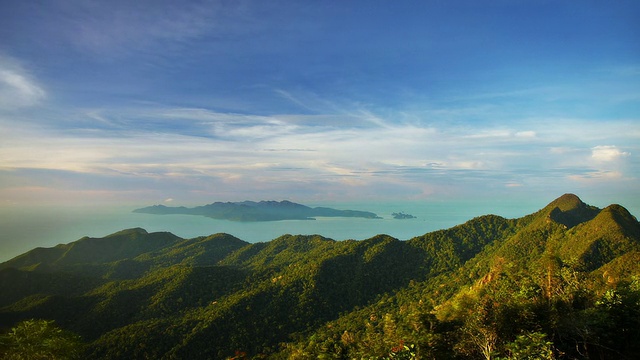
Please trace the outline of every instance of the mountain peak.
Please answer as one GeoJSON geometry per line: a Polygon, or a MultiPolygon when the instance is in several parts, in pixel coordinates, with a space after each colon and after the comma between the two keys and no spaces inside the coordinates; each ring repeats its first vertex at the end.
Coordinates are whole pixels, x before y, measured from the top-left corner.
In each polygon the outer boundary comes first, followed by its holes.
{"type": "Polygon", "coordinates": [[[627,209],[620,205],[616,204],[612,204],[603,209],[593,221],[597,221],[597,226],[601,228],[614,224],[621,233],[630,238],[640,238],[640,224],[636,218],[627,209]]]}
{"type": "Polygon", "coordinates": [[[133,228],[121,230],[112,234],[108,235],[107,237],[127,236],[136,235],[147,235],[148,233],[146,230],[140,227],[137,227],[133,228]]]}
{"type": "Polygon", "coordinates": [[[582,207],[586,205],[577,195],[570,193],[566,193],[553,201],[547,206],[553,208],[557,207],[560,211],[564,212],[576,209],[582,207]]]}
{"type": "Polygon", "coordinates": [[[547,218],[555,222],[563,225],[569,228],[573,227],[579,224],[593,219],[601,210],[596,207],[585,204],[576,194],[567,193],[558,198],[550,203],[545,209],[547,213],[547,218]]]}

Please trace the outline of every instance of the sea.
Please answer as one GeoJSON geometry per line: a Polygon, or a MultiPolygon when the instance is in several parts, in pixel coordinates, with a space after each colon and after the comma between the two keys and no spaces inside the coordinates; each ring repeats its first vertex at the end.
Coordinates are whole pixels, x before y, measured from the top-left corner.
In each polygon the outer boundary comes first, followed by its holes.
{"type": "Polygon", "coordinates": [[[538,202],[524,203],[520,201],[448,201],[380,203],[369,202],[333,203],[304,203],[310,207],[325,206],[337,209],[369,211],[377,214],[382,219],[346,218],[318,218],[314,220],[294,220],[259,222],[238,222],[191,215],[160,215],[133,213],[134,207],[89,207],[85,206],[65,207],[0,207],[0,263],[37,247],[52,247],[58,244],[70,243],[83,237],[102,237],[124,229],[139,227],[151,232],[167,231],[183,238],[190,238],[218,233],[227,233],[250,243],[266,242],[286,234],[320,235],[336,240],[364,240],[379,234],[386,234],[401,240],[407,240],[430,232],[455,226],[481,215],[494,214],[509,218],[517,218],[534,212],[542,208],[548,203],[547,199],[542,199],[538,202]],[[415,216],[415,219],[394,219],[392,213],[401,212],[415,216]]]}

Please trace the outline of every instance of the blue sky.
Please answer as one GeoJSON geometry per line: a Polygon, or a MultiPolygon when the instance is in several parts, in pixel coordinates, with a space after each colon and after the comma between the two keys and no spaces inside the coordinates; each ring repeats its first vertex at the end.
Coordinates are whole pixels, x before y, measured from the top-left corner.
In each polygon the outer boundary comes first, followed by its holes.
{"type": "Polygon", "coordinates": [[[220,201],[287,199],[298,201],[485,199],[505,200],[541,197],[550,200],[566,192],[575,192],[588,202],[595,198],[639,208],[640,204],[640,3],[636,1],[294,1],[6,1],[0,3],[0,206],[28,204],[199,204],[220,201]]]}

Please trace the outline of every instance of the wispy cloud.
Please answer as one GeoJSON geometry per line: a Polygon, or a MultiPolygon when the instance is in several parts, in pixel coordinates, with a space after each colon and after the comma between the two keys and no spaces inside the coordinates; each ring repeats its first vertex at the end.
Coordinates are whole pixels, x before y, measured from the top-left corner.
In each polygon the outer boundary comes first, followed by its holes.
{"type": "Polygon", "coordinates": [[[47,93],[29,72],[16,60],[8,57],[0,56],[0,110],[5,109],[17,109],[32,106],[38,104],[46,97],[47,93]]]}
{"type": "Polygon", "coordinates": [[[591,158],[599,162],[611,162],[630,155],[630,153],[623,151],[621,151],[618,147],[610,145],[600,145],[592,148],[591,151],[592,151],[591,158]]]}
{"type": "MultiPolygon", "coordinates": [[[[612,165],[632,156],[637,151],[630,147],[596,145],[615,140],[624,144],[640,143],[638,131],[618,132],[630,124],[626,121],[610,121],[605,124],[576,120],[582,127],[565,121],[551,132],[549,124],[557,124],[553,119],[515,122],[509,127],[467,123],[461,126],[442,123],[396,122],[358,106],[346,116],[352,121],[340,122],[346,115],[318,114],[257,115],[219,112],[200,108],[145,107],[87,111],[86,117],[99,120],[56,123],[60,127],[32,125],[21,126],[5,119],[0,122],[6,138],[0,145],[0,168],[14,172],[24,168],[70,174],[56,184],[74,184],[69,178],[92,179],[83,183],[93,186],[84,190],[146,188],[140,195],[165,200],[168,188],[181,188],[170,196],[174,199],[198,199],[204,191],[212,196],[227,196],[237,189],[285,194],[292,189],[311,197],[334,191],[338,197],[357,197],[385,187],[388,194],[418,197],[443,191],[451,192],[454,187],[500,187],[517,190],[544,183],[543,179],[550,179],[569,188],[572,181],[583,184],[595,179],[617,181],[635,177],[639,169],[612,165]],[[121,179],[115,182],[98,179],[121,179]],[[148,181],[156,185],[150,189],[148,181]]],[[[59,186],[50,181],[60,174],[40,183],[35,176],[30,180],[35,186],[59,186]]]]}
{"type": "Polygon", "coordinates": [[[140,197],[179,202],[209,196],[247,197],[264,192],[271,197],[290,193],[339,198],[377,196],[419,197],[437,193],[506,191],[523,192],[552,186],[571,192],[574,186],[621,186],[640,178],[639,67],[624,50],[630,44],[621,29],[633,23],[626,17],[597,17],[601,5],[589,7],[591,15],[573,21],[576,40],[568,43],[550,35],[567,30],[563,12],[543,17],[552,30],[542,33],[526,28],[512,29],[521,14],[536,14],[537,6],[477,8],[473,19],[442,6],[424,5],[424,16],[409,8],[383,5],[359,12],[359,5],[340,7],[329,4],[247,1],[123,1],[71,0],[31,5],[19,1],[9,4],[11,11],[0,12],[3,56],[0,60],[0,187],[2,196],[31,189],[40,194],[73,193],[74,189],[85,195],[132,194],[139,188],[140,197]],[[472,20],[473,31],[443,25],[472,20]],[[488,28],[477,18],[491,18],[497,21],[488,28]],[[603,29],[598,38],[589,38],[593,28],[603,29]],[[381,31],[380,19],[388,19],[390,26],[381,31]],[[511,16],[494,17],[496,8],[511,16]],[[484,47],[486,38],[497,40],[484,47]],[[540,39],[535,44],[521,39],[540,39]]]}
{"type": "MultiPolygon", "coordinates": [[[[81,49],[106,58],[153,50],[176,51],[187,42],[209,34],[218,37],[228,35],[230,31],[243,33],[251,26],[244,16],[241,4],[225,4],[219,1],[188,2],[178,3],[167,1],[138,1],[133,3],[125,1],[104,2],[100,1],[69,1],[53,7],[47,10],[61,15],[57,18],[63,22],[58,25],[58,31],[62,30],[70,43],[81,49]]],[[[160,51],[154,55],[163,55],[160,51]]]]}

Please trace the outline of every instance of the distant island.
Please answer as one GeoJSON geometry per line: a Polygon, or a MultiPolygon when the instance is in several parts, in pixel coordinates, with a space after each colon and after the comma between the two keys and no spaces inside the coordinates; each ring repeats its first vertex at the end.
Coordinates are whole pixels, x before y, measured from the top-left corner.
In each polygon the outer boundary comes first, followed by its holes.
{"type": "Polygon", "coordinates": [[[615,203],[603,209],[583,203],[575,194],[565,194],[535,212],[513,220],[494,215],[480,216],[453,227],[402,240],[381,234],[368,239],[339,241],[318,235],[284,235],[266,242],[250,243],[225,233],[183,238],[168,232],[148,232],[142,228],[127,229],[102,237],[86,237],[50,248],[38,247],[0,264],[0,359],[38,359],[43,353],[57,359],[133,360],[152,359],[457,359],[639,359],[640,349],[640,223],[627,209],[615,203]]]}
{"type": "Polygon", "coordinates": [[[393,212],[392,215],[394,219],[415,219],[416,217],[412,215],[401,212],[397,213],[393,212]]]}
{"type": "Polygon", "coordinates": [[[175,214],[196,215],[204,216],[216,219],[245,222],[292,220],[315,220],[316,217],[352,217],[372,219],[380,219],[381,217],[372,212],[351,210],[339,210],[326,207],[317,207],[313,208],[285,200],[283,201],[264,201],[256,202],[252,201],[234,202],[217,202],[210,204],[191,208],[183,207],[169,207],[162,205],[156,205],[137,209],[132,212],[137,213],[141,213],[161,215],[175,214]]]}

